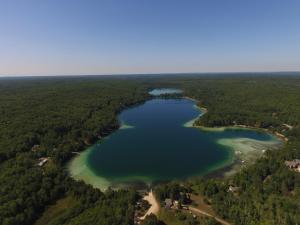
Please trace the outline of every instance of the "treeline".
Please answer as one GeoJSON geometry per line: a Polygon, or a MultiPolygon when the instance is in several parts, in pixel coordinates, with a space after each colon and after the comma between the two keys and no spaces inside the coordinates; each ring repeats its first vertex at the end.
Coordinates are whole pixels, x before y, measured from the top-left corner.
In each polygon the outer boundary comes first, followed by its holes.
{"type": "Polygon", "coordinates": [[[65,78],[56,78],[47,80],[40,79],[34,80],[13,80],[5,81],[0,84],[1,126],[0,131],[1,140],[0,145],[0,162],[15,157],[16,153],[27,152],[35,145],[40,145],[39,153],[51,156],[56,160],[62,163],[70,157],[70,152],[82,149],[84,145],[89,144],[107,134],[118,127],[118,122],[116,118],[117,113],[125,107],[143,101],[147,98],[147,93],[143,87],[139,86],[134,82],[129,82],[117,80],[90,78],[89,79],[79,78],[69,79],[65,78]]]}
{"type": "MultiPolygon", "coordinates": [[[[0,224],[32,224],[50,203],[54,202],[78,186],[68,176],[63,167],[65,162],[73,156],[72,152],[82,151],[88,145],[110,133],[119,126],[117,116],[118,112],[127,106],[141,102],[149,97],[145,88],[133,80],[112,79],[95,77],[87,78],[34,78],[1,80],[0,85],[0,206],[0,224]],[[49,157],[49,161],[43,167],[37,166],[39,157],[49,157]]],[[[81,192],[82,198],[92,202],[96,200],[97,204],[92,207],[78,206],[75,210],[74,216],[78,217],[78,221],[85,221],[85,216],[77,213],[87,210],[91,211],[96,208],[99,222],[102,219],[102,224],[132,224],[132,202],[128,193],[116,193],[112,192],[105,195],[97,193],[91,199],[86,192],[81,192]]]]}
{"type": "Polygon", "coordinates": [[[60,171],[63,169],[55,166],[46,170],[43,170],[34,166],[36,163],[34,159],[24,152],[23,154],[19,154],[16,158],[5,161],[0,164],[0,224],[6,225],[7,224],[32,224],[35,218],[42,213],[46,205],[50,204],[53,201],[62,197],[67,190],[66,176],[60,171]]]}
{"type": "Polygon", "coordinates": [[[166,85],[172,83],[174,87],[184,89],[185,95],[199,100],[199,105],[207,108],[208,112],[198,120],[195,124],[214,127],[216,126],[245,125],[259,127],[282,133],[289,139],[288,143],[280,150],[266,152],[264,156],[252,165],[244,169],[231,178],[225,179],[195,179],[185,182],[184,187],[174,184],[169,184],[157,187],[157,195],[161,198],[169,197],[179,192],[177,188],[185,189],[204,196],[218,214],[233,224],[244,225],[274,225],[278,224],[285,225],[294,225],[299,223],[300,219],[299,213],[300,209],[300,174],[286,167],[285,160],[300,159],[300,77],[295,76],[291,77],[277,76],[279,77],[266,76],[258,77],[254,76],[240,77],[205,77],[197,77],[177,78],[170,81],[161,78],[159,85],[166,85]],[[229,186],[233,187],[234,192],[229,190],[229,186]]]}
{"type": "Polygon", "coordinates": [[[300,119],[300,96],[299,92],[300,84],[300,76],[276,76],[261,74],[261,76],[249,75],[242,74],[217,76],[218,75],[193,75],[179,76],[171,78],[162,76],[159,80],[152,78],[147,80],[147,84],[151,87],[174,87],[184,90],[183,95],[199,100],[199,105],[208,108],[209,112],[202,116],[196,123],[198,125],[210,126],[211,127],[217,126],[244,125],[266,128],[275,131],[285,133],[289,130],[282,124],[287,124],[293,126],[298,126],[300,119]]]}
{"type": "Polygon", "coordinates": [[[285,133],[290,129],[281,125],[286,124],[293,126],[298,126],[300,119],[300,102],[299,87],[300,79],[298,78],[260,78],[237,78],[234,80],[227,79],[202,82],[197,83],[197,90],[193,90],[193,88],[189,88],[188,95],[191,95],[195,98],[200,100],[199,104],[208,108],[209,113],[203,115],[201,119],[196,122],[198,125],[211,126],[245,125],[269,129],[275,131],[285,133]]]}
{"type": "Polygon", "coordinates": [[[133,219],[134,217],[134,207],[135,203],[140,197],[135,191],[131,190],[126,190],[114,191],[109,189],[104,193],[99,190],[87,185],[83,182],[77,182],[70,180],[68,184],[69,189],[67,195],[72,197],[76,201],[71,206],[64,210],[62,214],[58,215],[54,218],[50,218],[50,220],[46,223],[50,225],[84,224],[88,225],[91,224],[108,225],[106,224],[119,225],[130,225],[134,223],[133,219]]]}
{"type": "Polygon", "coordinates": [[[134,207],[135,203],[139,198],[138,194],[133,190],[123,190],[115,191],[108,189],[104,194],[98,190],[91,187],[83,183],[78,183],[72,186],[73,188],[71,192],[79,202],[77,206],[70,209],[62,217],[58,218],[50,223],[51,225],[72,224],[85,225],[93,224],[106,225],[110,224],[115,225],[132,225],[134,222],[134,207]]]}

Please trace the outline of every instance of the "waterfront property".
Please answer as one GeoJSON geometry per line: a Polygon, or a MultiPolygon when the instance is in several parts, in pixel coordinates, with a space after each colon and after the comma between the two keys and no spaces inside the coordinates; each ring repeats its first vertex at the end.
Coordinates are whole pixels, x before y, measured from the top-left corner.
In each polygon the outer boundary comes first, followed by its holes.
{"type": "Polygon", "coordinates": [[[285,161],[285,165],[291,169],[295,171],[296,171],[300,172],[300,161],[299,159],[295,159],[290,161],[285,161]]]}
{"type": "Polygon", "coordinates": [[[37,165],[41,167],[43,166],[48,162],[49,158],[45,157],[42,157],[38,159],[38,161],[37,165]]]}

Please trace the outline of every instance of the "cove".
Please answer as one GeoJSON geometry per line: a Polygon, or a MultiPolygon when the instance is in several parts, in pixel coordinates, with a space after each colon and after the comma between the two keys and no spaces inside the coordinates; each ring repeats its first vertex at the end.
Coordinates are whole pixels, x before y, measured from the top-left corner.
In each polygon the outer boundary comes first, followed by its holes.
{"type": "Polygon", "coordinates": [[[281,142],[270,134],[249,129],[235,129],[231,128],[219,130],[208,130],[191,127],[192,121],[204,112],[195,106],[195,101],[188,99],[162,99],[156,98],[137,106],[127,109],[120,113],[119,119],[122,123],[121,128],[109,136],[96,143],[78,156],[72,159],[68,165],[69,175],[78,180],[82,180],[101,189],[105,189],[110,186],[115,187],[125,187],[135,185],[151,184],[157,182],[205,175],[219,169],[232,164],[238,159],[245,161],[263,153],[266,149],[277,148],[281,142]]]}

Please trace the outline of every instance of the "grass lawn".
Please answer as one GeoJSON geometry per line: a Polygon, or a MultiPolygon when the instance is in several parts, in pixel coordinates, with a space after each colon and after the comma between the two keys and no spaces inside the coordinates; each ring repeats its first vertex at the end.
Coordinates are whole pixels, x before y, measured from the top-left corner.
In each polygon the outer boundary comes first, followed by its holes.
{"type": "Polygon", "coordinates": [[[216,216],[216,214],[210,205],[204,201],[204,197],[200,195],[196,195],[192,194],[191,197],[192,202],[193,200],[193,206],[194,204],[195,208],[197,208],[214,216],[216,216]]]}
{"type": "MultiPolygon", "coordinates": [[[[193,220],[191,215],[197,215],[197,220],[199,225],[203,224],[207,224],[208,219],[209,220],[213,220],[213,218],[202,214],[197,212],[192,211],[192,212],[184,210],[180,210],[180,212],[174,210],[166,209],[162,206],[158,214],[158,218],[168,225],[185,225],[189,224],[189,221],[193,220]]],[[[216,214],[209,204],[205,201],[203,196],[199,195],[193,195],[192,193],[191,198],[193,202],[191,206],[211,215],[215,218],[216,214]]]]}
{"type": "Polygon", "coordinates": [[[56,202],[55,204],[48,207],[43,214],[35,223],[35,225],[44,225],[49,224],[53,221],[64,215],[68,210],[69,209],[73,207],[77,204],[77,202],[73,197],[69,196],[66,197],[61,199],[56,202]]]}
{"type": "Polygon", "coordinates": [[[161,220],[168,225],[183,225],[184,223],[184,221],[179,220],[175,215],[174,211],[172,211],[162,208],[161,207],[158,215],[159,220],[161,220]]]}

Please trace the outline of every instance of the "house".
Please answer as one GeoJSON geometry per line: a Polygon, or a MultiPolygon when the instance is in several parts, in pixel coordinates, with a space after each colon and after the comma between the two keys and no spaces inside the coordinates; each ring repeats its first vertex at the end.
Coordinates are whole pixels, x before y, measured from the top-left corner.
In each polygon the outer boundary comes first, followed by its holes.
{"type": "Polygon", "coordinates": [[[31,151],[36,152],[40,150],[40,145],[36,145],[38,144],[34,145],[31,149],[31,151]]]}
{"type": "Polygon", "coordinates": [[[39,158],[38,161],[39,161],[37,165],[41,167],[47,163],[49,159],[50,158],[41,157],[43,158],[39,158]]]}
{"type": "Polygon", "coordinates": [[[240,190],[240,187],[238,187],[230,185],[228,189],[228,192],[236,192],[240,190]]]}
{"type": "Polygon", "coordinates": [[[189,206],[187,205],[181,205],[182,207],[182,209],[187,210],[189,210],[189,206]]]}
{"type": "Polygon", "coordinates": [[[290,130],[293,129],[293,126],[292,126],[288,124],[284,124],[286,123],[282,124],[282,125],[290,130]]]}
{"type": "Polygon", "coordinates": [[[165,207],[167,208],[171,208],[173,204],[172,200],[168,198],[166,199],[165,200],[165,207]]]}
{"type": "Polygon", "coordinates": [[[300,172],[300,161],[299,159],[295,159],[290,161],[285,161],[285,165],[291,169],[296,171],[300,172]]]}
{"type": "Polygon", "coordinates": [[[180,209],[180,206],[179,201],[175,200],[173,203],[173,208],[176,209],[180,209]]]}

